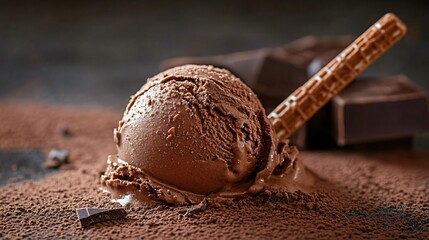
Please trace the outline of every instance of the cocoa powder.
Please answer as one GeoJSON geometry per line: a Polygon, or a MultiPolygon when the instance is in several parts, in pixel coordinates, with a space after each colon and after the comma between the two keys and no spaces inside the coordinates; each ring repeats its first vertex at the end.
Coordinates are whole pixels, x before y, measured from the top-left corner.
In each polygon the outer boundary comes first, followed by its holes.
{"type": "Polygon", "coordinates": [[[111,134],[122,114],[92,107],[64,107],[39,104],[4,102],[0,104],[0,150],[35,149],[47,153],[52,149],[66,149],[69,153],[69,162],[61,166],[60,170],[39,180],[10,184],[0,188],[0,238],[63,238],[67,239],[86,238],[92,239],[149,238],[187,238],[191,239],[212,238],[240,239],[365,238],[429,238],[429,152],[412,152],[408,151],[380,152],[327,151],[315,152],[301,152],[298,156],[308,168],[321,178],[314,194],[275,192],[265,192],[255,196],[248,196],[236,200],[208,201],[206,209],[191,215],[186,215],[190,207],[174,207],[166,205],[133,205],[126,207],[128,216],[124,219],[95,224],[87,229],[81,229],[75,211],[76,207],[114,208],[119,206],[110,201],[110,196],[100,190],[99,175],[105,168],[106,156],[116,152],[111,134]],[[70,136],[65,136],[58,131],[59,127],[68,129],[70,136]]]}

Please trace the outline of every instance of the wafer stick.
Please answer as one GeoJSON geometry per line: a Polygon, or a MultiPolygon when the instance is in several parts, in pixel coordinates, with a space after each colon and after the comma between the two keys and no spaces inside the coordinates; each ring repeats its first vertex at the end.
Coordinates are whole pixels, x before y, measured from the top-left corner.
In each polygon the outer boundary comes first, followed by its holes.
{"type": "Polygon", "coordinates": [[[268,117],[270,119],[279,138],[283,139],[289,137],[322,107],[334,96],[337,94],[347,85],[370,65],[381,55],[397,42],[406,32],[406,26],[398,17],[391,13],[385,15],[365,32],[322,69],[281,103],[268,117]]]}

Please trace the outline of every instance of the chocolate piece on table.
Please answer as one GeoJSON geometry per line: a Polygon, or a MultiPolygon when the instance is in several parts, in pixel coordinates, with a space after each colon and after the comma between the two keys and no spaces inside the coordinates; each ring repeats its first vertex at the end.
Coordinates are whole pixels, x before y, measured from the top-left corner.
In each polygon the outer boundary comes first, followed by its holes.
{"type": "Polygon", "coordinates": [[[201,202],[188,208],[184,214],[185,217],[190,217],[194,215],[195,214],[202,212],[206,210],[208,205],[208,202],[206,198],[204,198],[201,202]]]}
{"type": "Polygon", "coordinates": [[[334,127],[333,131],[337,144],[341,146],[357,143],[361,143],[409,136],[429,130],[429,111],[427,97],[425,93],[417,87],[405,76],[399,74],[399,76],[376,78],[368,78],[355,81],[342,92],[334,98],[332,103],[334,127]]]}
{"type": "Polygon", "coordinates": [[[46,168],[57,168],[61,166],[63,164],[68,162],[68,158],[69,154],[67,150],[62,150],[54,149],[49,152],[46,160],[43,165],[46,168]]]}
{"type": "Polygon", "coordinates": [[[72,134],[68,126],[64,124],[60,124],[57,126],[57,130],[61,135],[62,136],[66,138],[68,138],[72,137],[72,134]]]}
{"type": "Polygon", "coordinates": [[[113,220],[125,217],[127,215],[126,211],[122,208],[114,209],[107,209],[87,208],[82,208],[78,209],[75,209],[82,227],[84,228],[96,223],[103,222],[111,220],[113,220]]]}

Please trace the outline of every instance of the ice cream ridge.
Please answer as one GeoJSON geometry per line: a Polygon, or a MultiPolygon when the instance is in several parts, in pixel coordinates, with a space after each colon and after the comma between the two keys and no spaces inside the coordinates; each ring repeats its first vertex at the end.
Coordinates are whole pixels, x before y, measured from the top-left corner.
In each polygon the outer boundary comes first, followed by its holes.
{"type": "Polygon", "coordinates": [[[299,190],[306,192],[312,190],[312,185],[317,179],[308,172],[297,157],[298,151],[296,147],[288,145],[288,137],[359,74],[405,34],[407,28],[395,15],[389,13],[384,16],[307,82],[293,93],[268,116],[255,94],[229,71],[211,66],[187,65],[169,69],[149,79],[131,99],[118,126],[114,131],[114,141],[118,150],[118,154],[109,156],[107,170],[101,177],[102,186],[112,193],[113,198],[146,202],[162,202],[176,205],[197,203],[206,198],[234,198],[258,193],[266,189],[293,192],[299,190]]]}

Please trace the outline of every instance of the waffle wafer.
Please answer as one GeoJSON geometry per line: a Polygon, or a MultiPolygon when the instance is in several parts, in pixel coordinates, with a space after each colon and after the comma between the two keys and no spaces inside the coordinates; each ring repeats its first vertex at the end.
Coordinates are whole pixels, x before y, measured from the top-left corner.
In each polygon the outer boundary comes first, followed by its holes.
{"type": "Polygon", "coordinates": [[[359,37],[328,64],[303,85],[282,102],[268,117],[273,124],[279,138],[288,138],[334,96],[337,94],[347,85],[401,38],[406,32],[406,26],[398,17],[391,13],[384,15],[384,16],[359,37]]]}

